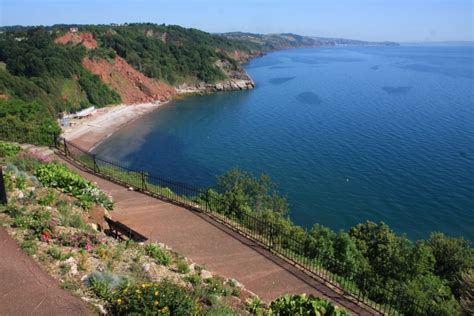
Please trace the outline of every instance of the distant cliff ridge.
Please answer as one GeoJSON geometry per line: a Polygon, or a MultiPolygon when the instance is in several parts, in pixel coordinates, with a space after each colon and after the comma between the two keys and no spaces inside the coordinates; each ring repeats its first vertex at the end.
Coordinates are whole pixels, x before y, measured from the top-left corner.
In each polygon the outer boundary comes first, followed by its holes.
{"type": "Polygon", "coordinates": [[[333,46],[343,45],[364,46],[399,46],[399,44],[394,42],[375,42],[336,38],[330,38],[309,36],[305,36],[289,33],[267,34],[260,34],[237,32],[233,32],[229,33],[222,33],[217,35],[251,45],[252,45],[262,51],[268,51],[291,48],[310,47],[333,46]]]}
{"type": "Polygon", "coordinates": [[[0,97],[4,99],[17,98],[27,101],[39,101],[52,115],[65,110],[75,110],[92,105],[101,106],[123,102],[128,104],[148,102],[167,99],[180,92],[207,92],[251,89],[256,85],[243,68],[243,64],[270,51],[289,48],[330,46],[339,45],[398,45],[390,42],[375,43],[351,40],[303,36],[289,33],[277,34],[228,33],[220,34],[211,34],[199,30],[172,25],[144,23],[117,25],[58,25],[43,27],[0,27],[0,97]]]}

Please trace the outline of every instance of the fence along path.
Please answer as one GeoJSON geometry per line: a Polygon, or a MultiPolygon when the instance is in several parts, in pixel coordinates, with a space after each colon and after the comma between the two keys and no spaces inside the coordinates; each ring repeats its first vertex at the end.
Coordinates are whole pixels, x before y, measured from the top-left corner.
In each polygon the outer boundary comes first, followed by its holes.
{"type": "Polygon", "coordinates": [[[151,242],[161,242],[198,264],[203,265],[209,270],[223,276],[235,279],[267,302],[285,293],[298,294],[304,293],[326,298],[343,307],[355,315],[373,315],[378,313],[364,305],[358,305],[352,300],[321,281],[307,275],[294,266],[271,253],[259,245],[215,221],[203,213],[194,212],[174,204],[165,202],[136,191],[130,191],[125,187],[99,177],[71,161],[57,156],[83,177],[98,184],[101,189],[111,194],[115,202],[115,207],[111,214],[114,220],[119,221],[148,238],[151,242]]]}

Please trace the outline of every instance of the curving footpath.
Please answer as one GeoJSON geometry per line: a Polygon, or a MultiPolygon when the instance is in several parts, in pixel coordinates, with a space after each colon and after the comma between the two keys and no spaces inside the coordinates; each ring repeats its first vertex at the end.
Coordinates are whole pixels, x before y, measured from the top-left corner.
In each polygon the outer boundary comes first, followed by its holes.
{"type": "Polygon", "coordinates": [[[268,302],[285,293],[298,294],[304,293],[326,298],[345,308],[355,315],[373,315],[378,313],[368,307],[359,305],[342,294],[335,291],[325,284],[310,277],[292,265],[276,256],[254,242],[236,233],[227,227],[216,222],[203,213],[195,212],[157,199],[136,191],[131,191],[124,187],[94,175],[72,162],[66,161],[60,157],[71,168],[90,181],[96,182],[101,189],[111,194],[115,202],[115,209],[111,214],[114,220],[119,221],[155,242],[161,242],[195,262],[220,275],[238,280],[249,290],[268,302]]]}
{"type": "Polygon", "coordinates": [[[88,304],[59,287],[59,282],[43,271],[37,263],[20,249],[16,241],[11,238],[3,227],[0,228],[0,315],[92,315],[96,314],[89,308],[88,304]]]}

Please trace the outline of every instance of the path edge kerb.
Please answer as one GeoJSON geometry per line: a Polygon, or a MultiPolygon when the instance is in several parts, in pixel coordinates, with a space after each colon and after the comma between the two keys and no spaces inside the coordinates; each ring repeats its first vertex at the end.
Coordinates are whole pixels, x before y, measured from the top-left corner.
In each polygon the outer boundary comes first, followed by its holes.
{"type": "Polygon", "coordinates": [[[73,157],[66,155],[60,150],[56,148],[52,148],[57,156],[61,159],[90,174],[111,182],[128,189],[133,187],[133,191],[183,208],[189,211],[197,213],[215,223],[222,225],[250,241],[256,244],[260,247],[268,251],[277,258],[289,264],[310,278],[334,291],[336,294],[340,295],[352,303],[362,308],[373,315],[385,315],[385,314],[375,309],[351,293],[329,282],[323,278],[313,273],[297,263],[272,250],[272,248],[264,244],[250,235],[222,220],[218,217],[197,207],[194,207],[188,204],[178,202],[160,195],[155,194],[147,190],[137,187],[135,187],[125,182],[117,180],[111,177],[98,172],[95,172],[81,162],[74,159],[73,157]]]}

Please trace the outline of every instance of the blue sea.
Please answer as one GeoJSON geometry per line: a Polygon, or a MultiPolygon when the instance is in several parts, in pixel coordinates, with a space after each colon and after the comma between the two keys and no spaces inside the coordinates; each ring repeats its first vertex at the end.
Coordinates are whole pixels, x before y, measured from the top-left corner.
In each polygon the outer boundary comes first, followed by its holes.
{"type": "Polygon", "coordinates": [[[133,168],[145,169],[151,173],[203,187],[213,185],[217,176],[235,166],[257,174],[268,173],[289,200],[292,220],[308,228],[316,222],[336,230],[345,229],[368,220],[387,223],[398,233],[406,234],[411,239],[427,238],[432,231],[441,231],[451,236],[462,236],[474,242],[474,47],[442,47],[402,46],[397,47],[346,47],[286,50],[272,53],[252,61],[245,67],[258,86],[254,90],[222,93],[174,101],[123,128],[95,149],[96,154],[119,161],[133,168]]]}

